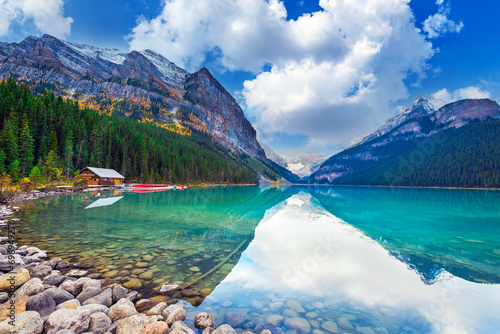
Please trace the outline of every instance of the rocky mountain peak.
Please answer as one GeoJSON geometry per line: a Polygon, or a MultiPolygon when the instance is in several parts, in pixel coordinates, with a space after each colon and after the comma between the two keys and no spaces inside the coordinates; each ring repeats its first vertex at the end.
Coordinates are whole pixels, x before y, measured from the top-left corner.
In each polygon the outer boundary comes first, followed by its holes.
{"type": "Polygon", "coordinates": [[[246,118],[242,110],[236,101],[232,96],[213,76],[208,69],[204,68],[188,76],[185,85],[185,99],[193,103],[196,107],[192,109],[193,114],[206,126],[208,130],[231,145],[238,146],[257,158],[266,159],[265,153],[256,138],[256,132],[250,123],[246,118]]]}
{"type": "Polygon", "coordinates": [[[198,72],[190,74],[163,56],[151,50],[134,51],[126,52],[118,50],[73,43],[46,34],[41,37],[31,36],[19,43],[0,43],[0,78],[5,79],[13,75],[36,86],[47,87],[62,96],[78,98],[84,106],[88,103],[100,109],[116,108],[117,114],[139,120],[145,118],[169,125],[181,126],[176,114],[178,110],[184,111],[180,115],[188,114],[187,119],[198,119],[197,127],[201,125],[223,144],[234,150],[241,149],[260,159],[266,159],[266,155],[256,139],[256,132],[233,97],[213,76],[207,68],[202,68],[198,72]]]}
{"type": "Polygon", "coordinates": [[[447,128],[452,127],[459,127],[474,120],[483,120],[489,118],[500,118],[500,106],[494,101],[487,99],[465,99],[448,104],[442,107],[432,115],[431,119],[437,123],[443,125],[447,128]]]}

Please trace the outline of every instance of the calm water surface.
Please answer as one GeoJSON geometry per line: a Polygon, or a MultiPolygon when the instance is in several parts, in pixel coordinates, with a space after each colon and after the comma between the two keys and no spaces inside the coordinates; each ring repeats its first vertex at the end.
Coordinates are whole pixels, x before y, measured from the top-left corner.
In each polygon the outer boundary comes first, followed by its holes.
{"type": "Polygon", "coordinates": [[[266,327],[276,333],[304,334],[341,333],[500,333],[500,191],[323,187],[260,188],[256,187],[214,187],[209,188],[141,194],[127,192],[84,194],[37,200],[21,213],[20,243],[34,243],[48,251],[50,256],[59,256],[87,268],[97,268],[107,279],[124,284],[139,282],[144,296],[153,297],[162,284],[188,284],[223,262],[216,271],[192,286],[193,290],[171,296],[188,305],[188,325],[200,310],[214,315],[216,324],[229,323],[239,331],[248,330],[258,333],[266,327]]]}

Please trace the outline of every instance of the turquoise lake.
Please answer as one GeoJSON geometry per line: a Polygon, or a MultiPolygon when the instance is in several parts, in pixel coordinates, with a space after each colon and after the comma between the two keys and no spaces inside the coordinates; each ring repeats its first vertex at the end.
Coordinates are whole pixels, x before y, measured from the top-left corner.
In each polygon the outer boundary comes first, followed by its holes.
{"type": "Polygon", "coordinates": [[[187,324],[192,325],[195,313],[205,311],[214,316],[216,324],[229,323],[241,334],[245,329],[257,333],[267,328],[275,334],[380,333],[500,333],[500,191],[355,187],[246,187],[211,187],[151,193],[115,192],[86,193],[41,199],[28,203],[19,215],[19,244],[30,243],[48,251],[50,257],[57,256],[99,273],[110,282],[137,286],[143,297],[165,300],[155,292],[164,284],[190,285],[189,289],[171,296],[166,302],[185,302],[188,312],[187,324]],[[215,267],[214,273],[196,281],[215,267]]]}

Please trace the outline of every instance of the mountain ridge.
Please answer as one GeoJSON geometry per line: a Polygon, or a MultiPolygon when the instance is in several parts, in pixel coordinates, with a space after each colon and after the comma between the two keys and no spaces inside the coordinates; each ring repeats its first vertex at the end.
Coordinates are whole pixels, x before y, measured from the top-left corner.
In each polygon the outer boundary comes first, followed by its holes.
{"type": "MultiPolygon", "coordinates": [[[[461,169],[462,176],[456,171],[454,178],[460,178],[463,184],[483,187],[489,182],[496,184],[497,173],[488,166],[496,163],[497,158],[492,152],[498,149],[499,143],[493,140],[487,144],[482,142],[476,124],[480,124],[489,132],[494,131],[498,125],[500,130],[500,106],[495,102],[488,99],[467,99],[453,102],[434,111],[427,98],[419,97],[419,99],[402,113],[389,120],[380,128],[370,135],[366,136],[363,140],[347,149],[332,156],[323,163],[318,170],[309,177],[308,183],[383,185],[399,185],[403,168],[415,169],[416,165],[422,170],[428,169],[423,162],[431,162],[441,158],[441,165],[461,169]],[[455,145],[457,151],[452,159],[467,161],[477,159],[478,166],[485,161],[486,170],[470,170],[466,165],[454,166],[445,144],[455,145]],[[430,145],[434,148],[429,153],[422,149],[422,145],[430,145]],[[479,180],[477,173],[484,175],[490,181],[479,180]],[[458,139],[461,135],[468,146],[461,145],[458,139]],[[392,179],[381,176],[390,170],[392,179]],[[421,158],[413,163],[411,158],[417,155],[421,158]],[[465,179],[475,177],[475,181],[471,183],[465,179]],[[476,155],[475,150],[483,155],[476,155]]],[[[406,171],[405,177],[410,175],[417,180],[425,180],[427,176],[418,174],[419,170],[410,172],[406,171]]],[[[444,180],[450,176],[439,167],[434,167],[444,180]]],[[[421,181],[428,186],[433,186],[432,182],[439,183],[435,177],[432,181],[421,181]]],[[[406,180],[403,185],[418,185],[406,180]]],[[[453,186],[460,186],[461,182],[455,182],[453,186]]]]}
{"type": "Polygon", "coordinates": [[[12,75],[17,78],[26,80],[31,86],[41,85],[41,91],[48,87],[60,96],[77,98],[83,106],[94,107],[99,111],[113,109],[120,115],[143,121],[154,121],[174,129],[182,127],[181,121],[188,121],[177,116],[177,111],[189,112],[196,111],[198,121],[230,150],[242,150],[260,159],[267,159],[263,150],[257,141],[255,131],[234,99],[206,68],[191,74],[176,65],[161,55],[151,50],[123,52],[116,49],[106,49],[63,41],[49,35],[44,35],[39,38],[30,36],[19,43],[0,43],[0,78],[5,80],[12,75]],[[219,98],[218,103],[211,103],[205,99],[202,106],[190,102],[185,95],[187,80],[197,73],[209,78],[210,92],[219,98]],[[216,126],[210,122],[217,118],[216,126]],[[225,127],[230,131],[221,131],[225,127]],[[242,127],[241,131],[236,127],[242,127]]]}

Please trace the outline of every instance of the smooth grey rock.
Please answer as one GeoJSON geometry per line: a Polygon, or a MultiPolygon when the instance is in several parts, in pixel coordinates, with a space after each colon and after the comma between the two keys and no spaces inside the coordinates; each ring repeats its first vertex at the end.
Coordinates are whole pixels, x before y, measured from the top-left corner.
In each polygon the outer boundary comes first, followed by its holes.
{"type": "Polygon", "coordinates": [[[6,292],[0,292],[0,304],[2,304],[8,300],[9,298],[9,294],[6,292]]]}
{"type": "Polygon", "coordinates": [[[109,310],[109,308],[104,305],[98,304],[88,304],[80,307],[80,309],[88,310],[93,314],[98,312],[102,312],[103,313],[108,314],[109,310]]]}
{"type": "Polygon", "coordinates": [[[110,289],[106,289],[103,291],[98,295],[88,299],[82,303],[84,304],[82,305],[95,304],[100,304],[109,307],[113,304],[112,295],[112,290],[110,289]]]}
{"type": "Polygon", "coordinates": [[[24,263],[27,264],[35,263],[40,262],[40,259],[38,257],[34,256],[25,256],[23,259],[24,263]]]}
{"type": "Polygon", "coordinates": [[[26,304],[26,311],[35,311],[39,313],[41,317],[49,316],[56,308],[56,303],[52,297],[46,292],[42,292],[42,293],[29,297],[26,304]]]}
{"type": "Polygon", "coordinates": [[[82,303],[91,298],[100,294],[101,292],[100,286],[99,288],[94,287],[90,287],[88,288],[83,290],[76,298],[77,299],[82,303]]]}
{"type": "Polygon", "coordinates": [[[117,286],[113,287],[112,293],[113,297],[113,301],[115,302],[123,298],[126,298],[127,296],[127,289],[120,285],[115,285],[117,286]]]}
{"type": "MultiPolygon", "coordinates": [[[[0,260],[0,271],[7,272],[11,271],[12,269],[8,259],[3,259],[5,260],[0,260]]],[[[15,262],[11,265],[13,265],[13,269],[17,269],[25,265],[24,261],[21,259],[17,257],[16,257],[11,261],[15,262]]]]}
{"type": "Polygon", "coordinates": [[[102,312],[96,312],[90,316],[90,321],[88,330],[93,333],[96,334],[101,334],[105,333],[112,323],[111,319],[104,313],[102,312]]]}
{"type": "Polygon", "coordinates": [[[62,262],[62,259],[57,257],[51,259],[46,263],[49,265],[54,269],[56,269],[57,265],[62,262]]]}
{"type": "Polygon", "coordinates": [[[52,272],[52,267],[44,265],[40,265],[30,269],[28,269],[32,278],[35,277],[42,279],[47,276],[52,272]]]}
{"type": "Polygon", "coordinates": [[[56,265],[56,269],[63,269],[68,268],[70,264],[69,263],[68,261],[62,261],[56,265]]]}
{"type": "Polygon", "coordinates": [[[64,302],[75,298],[72,294],[65,290],[58,288],[50,288],[44,291],[47,293],[53,298],[57,305],[64,302]]]}
{"type": "Polygon", "coordinates": [[[56,275],[52,275],[47,277],[43,280],[43,284],[46,284],[58,287],[68,278],[65,276],[56,275]]]}
{"type": "Polygon", "coordinates": [[[132,302],[134,303],[140,299],[140,296],[138,292],[137,291],[133,291],[129,293],[128,293],[126,298],[132,302]]]}
{"type": "Polygon", "coordinates": [[[47,254],[44,252],[39,252],[37,253],[33,255],[31,255],[39,259],[39,261],[43,259],[47,258],[47,254]]]}

